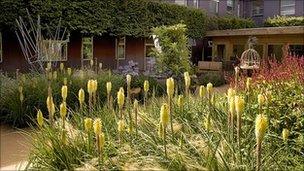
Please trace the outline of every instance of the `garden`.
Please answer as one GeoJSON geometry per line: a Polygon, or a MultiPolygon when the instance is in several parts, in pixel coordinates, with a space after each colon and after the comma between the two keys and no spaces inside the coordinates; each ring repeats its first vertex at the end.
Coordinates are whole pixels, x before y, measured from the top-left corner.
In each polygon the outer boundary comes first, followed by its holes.
{"type": "MultiPolygon", "coordinates": [[[[304,58],[286,55],[281,61],[262,59],[258,68],[252,71],[250,75],[236,65],[234,71],[216,73],[211,71],[199,77],[196,67],[191,64],[188,37],[197,38],[206,34],[204,28],[214,29],[243,28],[253,27],[252,20],[231,18],[205,18],[205,14],[199,10],[141,0],[138,8],[148,8],[147,14],[156,9],[171,15],[169,8],[178,17],[165,20],[166,17],[150,15],[150,19],[142,17],[139,25],[134,24],[129,31],[127,23],[133,23],[134,15],[142,15],[139,10],[131,9],[136,3],[130,1],[124,4],[125,15],[118,22],[111,17],[122,5],[123,1],[108,1],[107,2],[95,1],[85,4],[78,2],[65,8],[65,12],[71,14],[65,16],[63,23],[78,31],[83,29],[84,34],[93,33],[101,33],[111,30],[115,36],[124,35],[140,36],[155,35],[160,44],[151,51],[156,60],[156,69],[153,74],[145,74],[130,70],[121,72],[104,68],[103,64],[90,60],[88,66],[80,68],[71,66],[66,62],[48,61],[44,63],[42,70],[34,72],[0,72],[0,123],[8,125],[24,132],[30,139],[30,152],[26,159],[25,170],[304,170],[304,58]],[[87,21],[83,17],[73,18],[74,11],[82,11],[85,5],[96,5],[108,25],[99,26],[95,12],[90,15],[93,21],[87,21]],[[193,17],[188,20],[179,21],[192,10],[193,17]],[[226,85],[224,91],[218,91],[219,85],[226,85]],[[84,28],[85,22],[92,22],[84,28]],[[104,10],[108,4],[110,11],[104,10]],[[203,23],[198,18],[204,19],[203,23]]],[[[35,0],[28,4],[36,7],[31,12],[41,11],[48,17],[48,4],[35,0]]],[[[57,1],[53,9],[59,10],[67,1],[57,1]]],[[[268,19],[268,24],[274,26],[278,22],[268,19]]],[[[14,22],[1,22],[0,26],[10,24],[14,22]]],[[[25,2],[18,1],[17,6],[25,2]]],[[[56,16],[48,20],[57,20],[56,16]]],[[[7,19],[15,18],[15,14],[7,19]]],[[[277,19],[285,23],[285,19],[277,19]]],[[[25,10],[18,11],[23,14],[25,10]]]]}
{"type": "Polygon", "coordinates": [[[272,170],[303,170],[303,150],[304,139],[303,135],[304,113],[304,62],[302,58],[287,57],[280,63],[271,60],[250,78],[238,73],[230,79],[231,85],[226,93],[214,93],[214,88],[212,84],[202,85],[193,84],[192,75],[185,71],[180,80],[170,77],[163,83],[148,77],[124,76],[113,74],[109,71],[101,71],[97,74],[91,70],[84,71],[65,67],[62,63],[59,68],[53,68],[49,65],[45,74],[19,74],[14,78],[2,75],[1,97],[1,117],[5,117],[5,121],[16,126],[23,126],[28,123],[35,131],[31,134],[33,147],[28,160],[28,169],[41,170],[47,169],[56,170],[100,170],[137,170],[143,168],[157,170],[190,170],[194,169],[203,170],[251,170],[255,169],[272,170]],[[140,88],[141,92],[134,94],[134,88],[140,88]]]}

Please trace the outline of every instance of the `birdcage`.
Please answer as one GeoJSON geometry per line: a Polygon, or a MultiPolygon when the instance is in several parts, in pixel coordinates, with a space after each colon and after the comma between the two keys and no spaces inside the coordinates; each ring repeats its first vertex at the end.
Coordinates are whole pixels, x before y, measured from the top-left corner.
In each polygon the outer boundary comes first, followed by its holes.
{"type": "Polygon", "coordinates": [[[249,49],[246,50],[242,53],[240,61],[240,68],[243,69],[258,69],[260,65],[260,56],[258,52],[253,48],[254,42],[258,41],[255,39],[257,38],[249,38],[248,42],[249,46],[249,49]]]}

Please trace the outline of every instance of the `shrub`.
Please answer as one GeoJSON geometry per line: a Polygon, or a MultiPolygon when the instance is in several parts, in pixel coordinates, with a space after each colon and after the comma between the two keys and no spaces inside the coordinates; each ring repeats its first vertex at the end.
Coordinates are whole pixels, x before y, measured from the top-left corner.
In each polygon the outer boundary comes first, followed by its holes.
{"type": "Polygon", "coordinates": [[[198,84],[202,85],[206,85],[210,82],[211,83],[215,86],[220,86],[225,84],[226,82],[223,74],[222,74],[218,72],[209,72],[201,74],[198,78],[198,84]]]}
{"type": "Polygon", "coordinates": [[[218,30],[235,29],[247,28],[251,28],[255,27],[255,24],[253,20],[251,19],[247,19],[231,16],[227,16],[223,17],[210,17],[208,20],[208,30],[218,30]]]}
{"type": "Polygon", "coordinates": [[[267,18],[264,23],[264,26],[269,27],[274,27],[291,26],[304,26],[304,17],[302,16],[297,17],[291,16],[276,16],[272,18],[267,18]]]}
{"type": "Polygon", "coordinates": [[[189,56],[190,51],[188,47],[188,39],[185,34],[186,32],[186,25],[182,24],[178,24],[171,26],[164,26],[153,28],[153,32],[159,40],[160,50],[155,48],[153,49],[153,53],[156,57],[157,63],[158,68],[161,73],[165,73],[171,75],[178,76],[185,72],[190,70],[190,54],[189,56]]]}
{"type": "MultiPolygon", "coordinates": [[[[1,85],[0,98],[0,121],[6,123],[19,127],[24,127],[32,123],[33,117],[34,119],[39,108],[47,118],[46,99],[48,95],[48,80],[45,74],[40,74],[32,73],[22,75],[17,79],[11,78],[0,74],[1,85]],[[23,91],[24,99],[21,106],[19,92],[19,86],[23,86],[23,91]]],[[[79,73],[80,72],[75,70],[73,75],[69,77],[68,75],[58,73],[58,76],[56,80],[51,81],[52,93],[56,107],[58,108],[62,100],[61,95],[61,88],[64,78],[67,78],[68,82],[68,90],[67,105],[72,109],[76,109],[79,107],[78,100],[78,92],[81,87],[86,91],[86,99],[88,98],[87,89],[87,80],[91,78],[97,79],[98,83],[97,95],[99,100],[99,104],[102,105],[106,100],[106,82],[111,81],[112,83],[112,95],[115,99],[116,94],[120,87],[126,87],[126,84],[124,80],[124,76],[108,73],[110,72],[104,72],[98,75],[89,71],[84,71],[84,77],[82,80],[79,73]]],[[[143,87],[143,83],[144,79],[148,79],[151,83],[151,91],[155,87],[156,95],[163,91],[163,86],[159,84],[155,79],[146,77],[140,76],[138,78],[134,77],[134,80],[138,80],[134,86],[143,87]]]]}

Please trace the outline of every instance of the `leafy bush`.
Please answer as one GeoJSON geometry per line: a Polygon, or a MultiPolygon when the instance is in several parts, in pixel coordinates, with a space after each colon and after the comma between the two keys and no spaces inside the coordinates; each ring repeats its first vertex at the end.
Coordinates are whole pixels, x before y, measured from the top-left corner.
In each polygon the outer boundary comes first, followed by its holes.
{"type": "Polygon", "coordinates": [[[159,71],[166,74],[177,76],[181,75],[183,72],[190,71],[190,54],[189,56],[190,51],[188,45],[188,39],[185,34],[186,32],[186,25],[182,24],[178,24],[171,26],[164,26],[153,28],[153,32],[159,40],[160,50],[155,48],[153,49],[153,53],[156,58],[159,71]]]}
{"type": "Polygon", "coordinates": [[[198,83],[201,85],[206,85],[210,82],[211,83],[215,86],[220,86],[225,84],[226,82],[224,76],[224,75],[218,72],[209,72],[201,74],[198,78],[198,83]]]}
{"type": "MultiPolygon", "coordinates": [[[[253,73],[252,78],[252,82],[254,89],[254,97],[259,93],[265,94],[270,93],[269,98],[270,96],[271,101],[267,108],[268,112],[268,116],[271,118],[270,123],[270,129],[277,134],[281,134],[282,130],[286,127],[290,132],[290,136],[295,139],[300,138],[304,128],[304,122],[303,118],[304,114],[304,93],[304,57],[299,58],[290,56],[285,56],[281,62],[274,60],[269,60],[263,61],[261,67],[257,71],[253,73]]],[[[246,76],[242,76],[238,83],[239,89],[244,90],[246,86],[246,76]]],[[[230,84],[234,87],[235,85],[234,78],[232,76],[230,84]]],[[[257,110],[257,106],[256,106],[251,110],[257,110]]],[[[257,101],[256,97],[254,100],[257,101]]]]}
{"type": "MultiPolygon", "coordinates": [[[[1,122],[12,124],[13,126],[22,127],[32,123],[33,118],[35,118],[38,109],[42,110],[43,114],[47,114],[46,101],[48,94],[48,78],[43,74],[36,74],[32,73],[30,74],[25,74],[16,79],[0,75],[1,84],[0,99],[0,116],[1,122]],[[21,105],[20,99],[19,86],[23,86],[23,91],[24,99],[21,105]]],[[[116,93],[120,87],[127,87],[123,76],[106,72],[99,74],[98,75],[90,71],[84,71],[84,78],[81,78],[79,71],[75,70],[74,74],[71,77],[66,74],[61,74],[58,70],[58,75],[56,79],[51,81],[52,94],[54,99],[55,104],[58,108],[62,100],[61,95],[61,88],[64,78],[67,78],[68,92],[67,104],[70,108],[75,109],[79,107],[78,102],[78,92],[81,87],[87,92],[87,80],[91,78],[97,79],[98,85],[97,95],[99,100],[99,104],[102,105],[106,100],[106,82],[112,82],[112,96],[116,98],[116,93]]],[[[140,76],[139,78],[135,77],[133,79],[139,82],[133,86],[139,87],[143,87],[143,79],[148,79],[150,82],[151,91],[155,87],[156,95],[163,92],[163,86],[152,78],[140,76]]],[[[88,98],[88,94],[86,92],[86,98],[88,98]]]]}
{"type": "Polygon", "coordinates": [[[291,26],[304,26],[304,17],[302,16],[297,17],[291,16],[276,16],[272,18],[267,18],[264,23],[264,26],[269,27],[274,27],[291,26]]]}
{"type": "Polygon", "coordinates": [[[247,28],[251,28],[255,27],[255,24],[253,20],[251,19],[247,19],[231,16],[227,16],[223,17],[210,17],[208,20],[208,30],[219,30],[236,29],[247,28]]]}

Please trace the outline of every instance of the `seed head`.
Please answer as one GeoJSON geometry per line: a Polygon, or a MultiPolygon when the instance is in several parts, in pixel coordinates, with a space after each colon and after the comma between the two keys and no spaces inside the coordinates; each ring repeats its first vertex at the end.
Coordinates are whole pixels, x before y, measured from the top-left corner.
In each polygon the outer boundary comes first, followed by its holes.
{"type": "Polygon", "coordinates": [[[203,98],[205,96],[206,92],[206,89],[202,84],[199,88],[199,94],[200,98],[203,98]]]}
{"type": "Polygon", "coordinates": [[[64,67],[64,63],[60,63],[60,70],[63,71],[64,67]]]}
{"type": "Polygon", "coordinates": [[[93,92],[95,93],[97,91],[98,85],[98,81],[97,80],[93,80],[92,82],[93,86],[93,92]]]}
{"type": "Polygon", "coordinates": [[[83,104],[85,100],[85,93],[83,89],[81,88],[78,93],[78,99],[80,104],[83,104]]]}
{"type": "Polygon", "coordinates": [[[230,112],[233,117],[235,113],[235,98],[233,97],[231,97],[229,101],[229,112],[230,112]]]}
{"type": "Polygon", "coordinates": [[[53,79],[56,80],[57,78],[57,71],[54,71],[53,74],[53,79]]]}
{"type": "Polygon", "coordinates": [[[84,127],[86,132],[88,132],[92,129],[93,125],[93,122],[91,118],[85,118],[84,121],[84,127]]]}
{"type": "Polygon", "coordinates": [[[264,95],[260,94],[258,96],[258,102],[259,106],[263,106],[264,102],[265,104],[265,99],[264,95]]]}
{"type": "Polygon", "coordinates": [[[87,85],[87,90],[89,94],[92,94],[94,91],[94,81],[92,80],[88,80],[87,85]]]}
{"type": "Polygon", "coordinates": [[[287,142],[289,134],[289,130],[285,128],[284,128],[282,132],[282,137],[284,142],[287,142]]]}
{"type": "Polygon", "coordinates": [[[37,113],[37,122],[40,127],[44,126],[43,125],[44,120],[43,115],[40,109],[39,109],[37,113]]]}
{"type": "Polygon", "coordinates": [[[244,112],[245,102],[246,101],[242,98],[238,96],[235,96],[235,109],[238,115],[239,114],[240,114],[244,112]]]}
{"type": "Polygon", "coordinates": [[[121,89],[117,92],[117,102],[120,109],[122,109],[124,104],[125,97],[123,88],[119,88],[121,89]]]}
{"type": "Polygon", "coordinates": [[[162,124],[163,124],[163,128],[165,128],[167,125],[169,121],[169,117],[170,111],[169,106],[167,104],[163,104],[161,107],[161,109],[160,113],[161,117],[160,119],[162,124]]]}
{"type": "Polygon", "coordinates": [[[144,91],[147,92],[149,91],[149,82],[150,81],[146,80],[144,82],[144,91]]]}
{"type": "Polygon", "coordinates": [[[261,143],[262,142],[265,135],[268,124],[267,122],[268,122],[266,117],[264,115],[260,114],[259,114],[256,119],[255,124],[255,131],[256,139],[257,143],[261,143]]]}
{"type": "Polygon", "coordinates": [[[112,83],[111,82],[107,82],[106,84],[107,94],[109,95],[111,92],[112,87],[112,83]]]}
{"type": "Polygon", "coordinates": [[[173,97],[174,91],[174,80],[171,76],[171,78],[168,78],[166,81],[167,90],[167,94],[169,97],[173,97]]]}
{"type": "Polygon", "coordinates": [[[67,78],[65,78],[63,79],[64,85],[67,85],[67,78]]]}
{"type": "Polygon", "coordinates": [[[131,85],[131,81],[132,79],[131,75],[127,74],[126,76],[127,84],[129,87],[131,85]]]}
{"type": "Polygon", "coordinates": [[[212,83],[208,83],[207,86],[207,91],[209,95],[212,91],[213,89],[213,87],[212,83]]]}
{"type": "Polygon", "coordinates": [[[96,118],[98,119],[95,119],[93,124],[94,130],[94,132],[96,136],[100,134],[102,129],[102,123],[100,118],[96,118]]]}
{"type": "Polygon", "coordinates": [[[180,109],[182,107],[184,103],[184,99],[183,95],[179,95],[178,98],[177,104],[180,109]]]}
{"type": "Polygon", "coordinates": [[[123,120],[119,120],[117,124],[118,126],[118,132],[122,133],[124,131],[125,127],[125,122],[123,120]]]}
{"type": "Polygon", "coordinates": [[[72,69],[71,68],[67,68],[67,72],[70,77],[72,73],[72,69]]]}
{"type": "Polygon", "coordinates": [[[64,102],[65,101],[66,101],[67,96],[68,88],[65,84],[64,86],[62,86],[61,90],[61,94],[64,102]]]}
{"type": "Polygon", "coordinates": [[[64,102],[60,104],[60,115],[63,120],[65,119],[67,112],[66,102],[64,102]]]}
{"type": "Polygon", "coordinates": [[[138,110],[138,104],[139,106],[138,102],[139,101],[135,99],[134,102],[134,106],[133,104],[134,111],[138,110]]]}
{"type": "Polygon", "coordinates": [[[188,72],[186,72],[184,73],[185,87],[189,87],[191,83],[191,79],[188,72]]]}
{"type": "Polygon", "coordinates": [[[99,140],[99,144],[97,145],[99,145],[99,149],[102,150],[104,148],[105,142],[105,137],[104,133],[102,133],[98,135],[99,140]]]}

